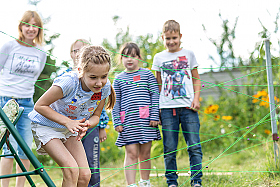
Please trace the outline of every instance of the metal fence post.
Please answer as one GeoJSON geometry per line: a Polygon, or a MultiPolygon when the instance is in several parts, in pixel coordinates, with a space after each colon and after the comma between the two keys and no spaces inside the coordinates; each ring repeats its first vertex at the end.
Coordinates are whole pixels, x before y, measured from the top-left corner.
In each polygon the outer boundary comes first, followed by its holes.
{"type": "Polygon", "coordinates": [[[278,167],[279,155],[279,148],[277,142],[279,138],[278,135],[277,131],[276,114],[275,110],[274,91],[273,80],[272,69],[271,60],[270,45],[270,41],[267,37],[265,40],[264,38],[265,46],[266,60],[267,78],[268,90],[269,98],[270,114],[271,120],[272,136],[274,148],[274,154],[276,167],[278,167]]]}

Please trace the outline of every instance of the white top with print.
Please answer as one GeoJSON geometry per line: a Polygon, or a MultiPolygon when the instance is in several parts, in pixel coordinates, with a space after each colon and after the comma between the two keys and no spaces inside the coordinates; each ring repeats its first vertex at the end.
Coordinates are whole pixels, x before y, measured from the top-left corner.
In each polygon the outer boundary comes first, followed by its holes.
{"type": "Polygon", "coordinates": [[[159,108],[171,108],[190,107],[192,102],[194,98],[194,93],[191,70],[198,66],[194,53],[191,50],[181,49],[180,51],[172,53],[165,50],[159,53],[154,56],[152,70],[161,71],[162,87],[160,95],[160,99],[159,108]]]}
{"type": "Polygon", "coordinates": [[[41,46],[31,47],[27,47],[20,44],[15,40],[5,43],[0,50],[0,96],[7,96],[19,98],[32,98],[34,93],[34,85],[42,71],[45,65],[46,59],[46,54],[41,46]]]}

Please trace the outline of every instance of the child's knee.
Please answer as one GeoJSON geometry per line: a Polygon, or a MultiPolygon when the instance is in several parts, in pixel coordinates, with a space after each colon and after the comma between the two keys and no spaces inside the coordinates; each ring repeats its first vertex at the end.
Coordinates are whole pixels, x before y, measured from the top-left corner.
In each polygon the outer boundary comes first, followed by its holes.
{"type": "Polygon", "coordinates": [[[141,152],[139,156],[139,157],[144,160],[150,159],[150,151],[148,150],[149,151],[141,152]]]}
{"type": "Polygon", "coordinates": [[[70,167],[72,168],[64,168],[62,169],[63,173],[63,177],[68,180],[78,180],[79,173],[79,169],[74,167],[70,167]]]}
{"type": "Polygon", "coordinates": [[[91,170],[89,169],[80,169],[79,174],[79,181],[83,181],[85,183],[89,183],[91,176],[91,170]]]}

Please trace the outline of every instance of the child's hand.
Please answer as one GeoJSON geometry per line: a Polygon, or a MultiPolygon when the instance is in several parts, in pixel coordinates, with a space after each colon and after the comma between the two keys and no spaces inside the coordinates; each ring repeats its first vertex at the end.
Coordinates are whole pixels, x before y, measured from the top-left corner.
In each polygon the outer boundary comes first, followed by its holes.
{"type": "Polygon", "coordinates": [[[193,101],[190,108],[194,111],[196,111],[197,112],[200,108],[200,104],[198,100],[193,100],[193,101]]]}
{"type": "Polygon", "coordinates": [[[84,118],[80,120],[70,120],[69,123],[68,123],[65,125],[70,132],[73,133],[78,132],[83,129],[83,128],[85,125],[85,118],[84,118]]]}
{"type": "Polygon", "coordinates": [[[105,129],[106,128],[103,128],[99,129],[99,138],[100,142],[102,142],[106,140],[107,139],[107,135],[105,129]]]}
{"type": "Polygon", "coordinates": [[[76,139],[78,141],[79,141],[85,136],[88,129],[88,127],[83,127],[82,130],[79,130],[78,135],[76,139]]]}
{"type": "Polygon", "coordinates": [[[84,123],[85,128],[86,127],[90,127],[91,125],[89,121],[90,120],[86,120],[84,123]]]}
{"type": "Polygon", "coordinates": [[[89,122],[89,120],[87,120],[82,124],[82,128],[83,129],[79,130],[78,135],[76,139],[77,140],[79,141],[86,135],[86,131],[89,129],[87,128],[91,126],[89,122]]]}
{"type": "Polygon", "coordinates": [[[118,126],[114,129],[118,132],[122,132],[123,130],[123,126],[120,125],[118,126]]]}
{"type": "Polygon", "coordinates": [[[150,125],[149,123],[150,126],[155,127],[159,125],[161,123],[158,121],[150,121],[150,125]]]}

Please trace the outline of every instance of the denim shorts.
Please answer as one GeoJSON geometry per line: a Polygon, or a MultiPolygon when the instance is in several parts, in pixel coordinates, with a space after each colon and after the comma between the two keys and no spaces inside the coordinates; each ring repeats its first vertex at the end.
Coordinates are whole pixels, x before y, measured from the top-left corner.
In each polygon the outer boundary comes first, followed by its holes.
{"type": "MultiPolygon", "coordinates": [[[[0,106],[2,107],[6,104],[8,100],[13,99],[15,99],[17,103],[18,103],[20,107],[24,107],[24,111],[20,118],[15,127],[26,143],[31,150],[33,138],[32,139],[31,125],[30,127],[31,120],[28,118],[28,114],[32,111],[34,107],[34,103],[32,98],[15,98],[3,96],[0,96],[0,106]]],[[[17,153],[20,159],[28,159],[21,148],[18,145],[15,139],[14,139],[12,135],[10,135],[9,138],[11,144],[17,153]]],[[[3,154],[11,154],[10,150],[8,149],[6,144],[4,144],[3,149],[3,154]]],[[[8,156],[5,158],[15,158],[12,156],[8,156]]]]}
{"type": "Polygon", "coordinates": [[[73,133],[72,133],[66,128],[55,128],[31,122],[31,127],[35,143],[36,143],[37,148],[36,152],[37,150],[38,155],[45,155],[49,154],[42,148],[42,145],[46,145],[49,141],[56,138],[61,140],[63,144],[64,143],[65,143],[69,137],[73,136],[77,136],[78,134],[77,132],[73,133]]]}

